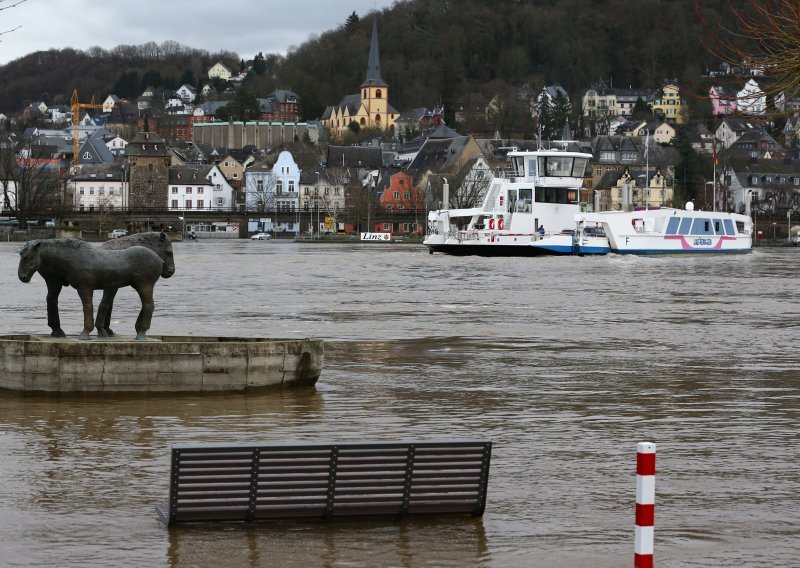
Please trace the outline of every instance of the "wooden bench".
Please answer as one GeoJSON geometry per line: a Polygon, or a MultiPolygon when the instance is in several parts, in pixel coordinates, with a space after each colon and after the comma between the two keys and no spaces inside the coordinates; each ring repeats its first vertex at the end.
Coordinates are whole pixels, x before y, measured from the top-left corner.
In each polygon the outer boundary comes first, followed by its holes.
{"type": "Polygon", "coordinates": [[[491,451],[491,441],[442,440],[413,442],[267,444],[263,445],[178,445],[172,447],[169,499],[168,506],[155,506],[159,518],[166,525],[179,522],[204,521],[249,521],[306,517],[324,519],[347,516],[378,515],[401,516],[420,513],[459,513],[481,516],[485,507],[491,451]]]}

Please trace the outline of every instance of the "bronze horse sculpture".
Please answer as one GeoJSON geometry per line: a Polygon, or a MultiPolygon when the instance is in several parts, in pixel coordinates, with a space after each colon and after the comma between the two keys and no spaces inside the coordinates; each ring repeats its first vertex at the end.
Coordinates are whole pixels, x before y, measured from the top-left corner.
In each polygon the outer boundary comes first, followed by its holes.
{"type": "Polygon", "coordinates": [[[136,290],[143,304],[135,325],[138,340],[146,339],[146,333],[150,326],[154,307],[153,288],[158,279],[166,272],[165,263],[154,251],[142,246],[134,246],[121,250],[104,250],[77,239],[30,240],[20,252],[20,263],[18,269],[18,278],[25,283],[29,282],[35,272],[40,272],[48,286],[48,325],[55,331],[60,329],[57,307],[58,293],[64,285],[72,286],[77,290],[83,306],[84,326],[79,339],[88,339],[90,331],[96,326],[105,330],[106,307],[102,306],[98,309],[97,320],[93,321],[93,311],[92,298],[94,290],[116,290],[121,287],[130,286],[136,290]]]}

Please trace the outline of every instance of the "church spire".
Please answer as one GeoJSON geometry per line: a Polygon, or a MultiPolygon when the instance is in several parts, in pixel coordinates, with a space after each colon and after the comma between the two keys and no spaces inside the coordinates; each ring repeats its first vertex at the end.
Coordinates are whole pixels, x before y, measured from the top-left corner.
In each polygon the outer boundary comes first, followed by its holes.
{"type": "Polygon", "coordinates": [[[377,15],[373,20],[373,28],[367,67],[366,78],[361,87],[375,86],[388,86],[381,76],[377,30],[377,15]]]}

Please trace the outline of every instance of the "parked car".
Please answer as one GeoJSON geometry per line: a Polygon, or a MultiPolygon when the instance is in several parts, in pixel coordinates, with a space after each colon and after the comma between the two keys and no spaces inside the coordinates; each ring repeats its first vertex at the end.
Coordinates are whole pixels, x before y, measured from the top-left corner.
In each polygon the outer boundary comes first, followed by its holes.
{"type": "Polygon", "coordinates": [[[123,237],[128,235],[128,231],[124,229],[113,229],[110,234],[110,238],[116,238],[123,237]]]}
{"type": "Polygon", "coordinates": [[[197,236],[195,232],[193,231],[187,231],[183,233],[183,239],[186,240],[196,240],[197,236]]]}
{"type": "Polygon", "coordinates": [[[271,235],[267,233],[257,233],[251,236],[251,240],[269,240],[271,237],[271,235]]]}

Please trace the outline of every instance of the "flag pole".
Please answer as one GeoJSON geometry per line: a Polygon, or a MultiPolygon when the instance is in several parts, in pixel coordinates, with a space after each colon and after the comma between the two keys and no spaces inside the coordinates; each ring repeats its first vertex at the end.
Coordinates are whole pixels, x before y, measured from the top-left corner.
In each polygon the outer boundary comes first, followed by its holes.
{"type": "Polygon", "coordinates": [[[716,144],[716,140],[714,140],[713,145],[713,180],[712,201],[713,199],[712,207],[712,211],[715,212],[716,210],[716,191],[717,187],[716,182],[716,167],[718,159],[717,156],[716,144]]]}

